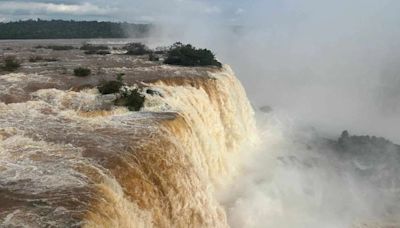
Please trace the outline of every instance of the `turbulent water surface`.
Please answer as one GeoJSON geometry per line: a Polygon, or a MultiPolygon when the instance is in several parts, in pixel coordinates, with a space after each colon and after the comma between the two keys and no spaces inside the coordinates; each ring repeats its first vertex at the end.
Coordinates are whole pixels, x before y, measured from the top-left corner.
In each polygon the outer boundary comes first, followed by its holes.
{"type": "Polygon", "coordinates": [[[10,97],[0,104],[0,219],[2,226],[11,227],[16,226],[39,227],[49,226],[122,227],[187,227],[191,226],[214,227],[228,227],[225,211],[215,196],[216,190],[228,184],[238,171],[236,163],[241,150],[257,138],[253,113],[243,89],[228,66],[221,70],[211,70],[200,77],[187,68],[170,68],[176,75],[141,82],[141,88],[150,88],[158,93],[152,95],[146,94],[145,107],[139,112],[129,112],[126,108],[110,106],[111,97],[100,95],[96,89],[65,90],[56,86],[39,87],[43,85],[57,85],[58,81],[51,75],[20,73],[4,74],[0,76],[3,96],[10,97]],[[24,85],[37,83],[39,89],[25,90],[24,85]]]}
{"type": "MultiPolygon", "coordinates": [[[[56,58],[56,62],[24,62],[18,72],[0,74],[0,226],[7,227],[273,227],[281,228],[298,227],[310,228],[325,227],[399,227],[399,175],[400,148],[382,139],[366,137],[357,138],[346,136],[337,142],[323,138],[314,130],[300,128],[268,108],[263,108],[266,114],[258,113],[257,126],[255,114],[240,83],[229,66],[225,65],[222,69],[174,67],[148,61],[143,57],[135,57],[114,53],[108,56],[86,56],[79,50],[55,52],[32,48],[37,44],[30,42],[3,42],[2,47],[11,46],[11,50],[3,48],[5,55],[17,53],[19,58],[25,60],[32,55],[56,58]],[[144,107],[136,113],[114,105],[115,95],[101,95],[95,86],[103,81],[114,79],[117,73],[125,73],[124,82],[130,87],[139,88],[145,98],[144,107]],[[85,79],[72,76],[72,68],[83,65],[91,67],[93,74],[85,79]]],[[[78,45],[80,41],[70,41],[72,45],[78,45]]]]}

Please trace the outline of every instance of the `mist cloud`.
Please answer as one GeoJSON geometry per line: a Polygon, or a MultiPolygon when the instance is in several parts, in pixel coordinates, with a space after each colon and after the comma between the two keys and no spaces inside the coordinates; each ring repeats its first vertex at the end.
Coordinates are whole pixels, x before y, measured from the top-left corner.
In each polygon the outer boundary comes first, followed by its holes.
{"type": "Polygon", "coordinates": [[[327,227],[331,228],[344,227],[362,227],[361,224],[368,224],[368,227],[376,223],[375,227],[383,227],[398,218],[399,209],[398,204],[398,153],[392,151],[390,147],[380,147],[381,151],[376,151],[375,145],[361,144],[367,151],[360,150],[357,146],[352,147],[354,153],[347,153],[343,151],[338,151],[314,130],[301,128],[289,120],[273,114],[258,119],[263,140],[263,144],[259,151],[245,159],[242,175],[228,189],[219,196],[227,211],[229,223],[233,227],[267,227],[286,228],[297,227],[312,228],[327,227]]]}
{"type": "Polygon", "coordinates": [[[332,135],[346,129],[351,129],[357,134],[373,134],[387,137],[395,141],[400,142],[397,126],[400,125],[399,101],[400,93],[398,88],[399,82],[398,55],[400,47],[400,32],[398,28],[400,2],[388,0],[380,1],[344,1],[324,2],[313,0],[298,1],[288,0],[284,1],[255,1],[228,3],[224,1],[210,2],[203,2],[205,8],[216,4],[221,10],[218,14],[211,16],[192,13],[190,3],[179,9],[184,14],[172,13],[167,16],[175,15],[173,20],[160,20],[161,28],[154,36],[167,43],[178,40],[213,49],[223,62],[231,64],[244,84],[255,106],[270,105],[298,120],[325,130],[332,135]]]}

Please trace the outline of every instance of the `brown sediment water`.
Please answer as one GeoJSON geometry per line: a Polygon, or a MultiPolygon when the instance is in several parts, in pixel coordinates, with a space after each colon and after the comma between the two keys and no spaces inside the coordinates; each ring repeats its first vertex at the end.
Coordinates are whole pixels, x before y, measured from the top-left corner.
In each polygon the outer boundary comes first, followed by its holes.
{"type": "Polygon", "coordinates": [[[129,112],[126,108],[112,106],[113,97],[100,95],[96,89],[86,89],[70,90],[59,80],[41,74],[21,73],[0,75],[0,80],[10,100],[2,99],[0,105],[0,220],[1,226],[54,227],[228,227],[226,214],[216,197],[216,193],[231,182],[240,169],[240,156],[257,141],[256,130],[253,112],[243,88],[228,65],[219,70],[212,69],[195,72],[189,68],[154,66],[166,74],[162,77],[147,77],[145,81],[137,78],[131,82],[140,83],[141,87],[153,90],[156,94],[146,94],[145,106],[138,112],[129,112]]]}

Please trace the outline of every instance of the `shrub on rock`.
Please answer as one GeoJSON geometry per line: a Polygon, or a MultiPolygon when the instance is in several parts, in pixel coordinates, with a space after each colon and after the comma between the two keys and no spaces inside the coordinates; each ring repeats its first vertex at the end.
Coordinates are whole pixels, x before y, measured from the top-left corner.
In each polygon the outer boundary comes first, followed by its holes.
{"type": "Polygon", "coordinates": [[[94,50],[87,50],[89,51],[85,51],[84,54],[89,55],[96,55],[94,54],[99,55],[106,55],[111,54],[111,52],[107,50],[96,50],[98,51],[94,50]]]}
{"type": "Polygon", "coordinates": [[[122,91],[120,95],[122,96],[115,101],[116,105],[123,106],[127,107],[130,111],[138,111],[142,108],[144,104],[145,98],[139,91],[138,89],[124,89],[126,90],[122,91]]]}
{"type": "Polygon", "coordinates": [[[117,93],[119,92],[123,85],[124,84],[120,81],[114,80],[113,81],[109,81],[101,83],[98,87],[99,92],[104,95],[106,94],[110,94],[117,93]]]}
{"type": "Polygon", "coordinates": [[[130,43],[126,45],[125,45],[123,49],[127,50],[127,55],[144,55],[148,53],[150,53],[150,49],[144,44],[135,42],[136,43],[130,43]]]}
{"type": "Polygon", "coordinates": [[[152,52],[149,54],[149,61],[151,61],[156,62],[160,60],[160,59],[157,55],[152,52]]]}
{"type": "Polygon", "coordinates": [[[74,75],[80,77],[85,77],[91,74],[91,70],[87,68],[79,67],[77,68],[75,68],[74,71],[74,75]]]}
{"type": "Polygon", "coordinates": [[[109,47],[105,45],[94,45],[86,43],[86,44],[83,45],[80,49],[80,50],[93,51],[105,50],[109,50],[109,47]]]}
{"type": "Polygon", "coordinates": [[[215,55],[208,49],[198,49],[189,44],[183,44],[178,42],[171,46],[171,47],[167,53],[167,57],[164,61],[164,63],[172,65],[191,66],[215,66],[220,67],[223,65],[215,59],[215,55]]]}
{"type": "Polygon", "coordinates": [[[7,56],[4,60],[4,65],[3,63],[2,69],[6,71],[14,71],[18,69],[21,65],[19,61],[13,56],[7,56]]]}
{"type": "Polygon", "coordinates": [[[74,49],[74,47],[69,45],[50,45],[44,48],[55,50],[53,51],[61,51],[70,50],[74,49]]]}

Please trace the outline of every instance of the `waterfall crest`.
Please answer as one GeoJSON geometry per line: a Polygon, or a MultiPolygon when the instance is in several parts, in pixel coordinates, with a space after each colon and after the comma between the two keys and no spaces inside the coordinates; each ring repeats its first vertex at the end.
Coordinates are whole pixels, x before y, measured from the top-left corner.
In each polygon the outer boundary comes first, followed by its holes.
{"type": "Polygon", "coordinates": [[[199,76],[166,77],[143,83],[143,87],[154,92],[146,94],[145,107],[139,112],[129,112],[124,108],[104,109],[110,98],[98,94],[96,90],[84,90],[79,92],[45,89],[31,94],[32,100],[22,103],[0,104],[0,190],[3,194],[0,198],[0,224],[7,226],[22,224],[33,226],[53,225],[60,226],[117,227],[228,227],[226,214],[216,197],[217,191],[230,184],[240,168],[240,156],[258,141],[253,111],[242,86],[228,65],[221,70],[212,70],[207,77],[199,76]]]}

